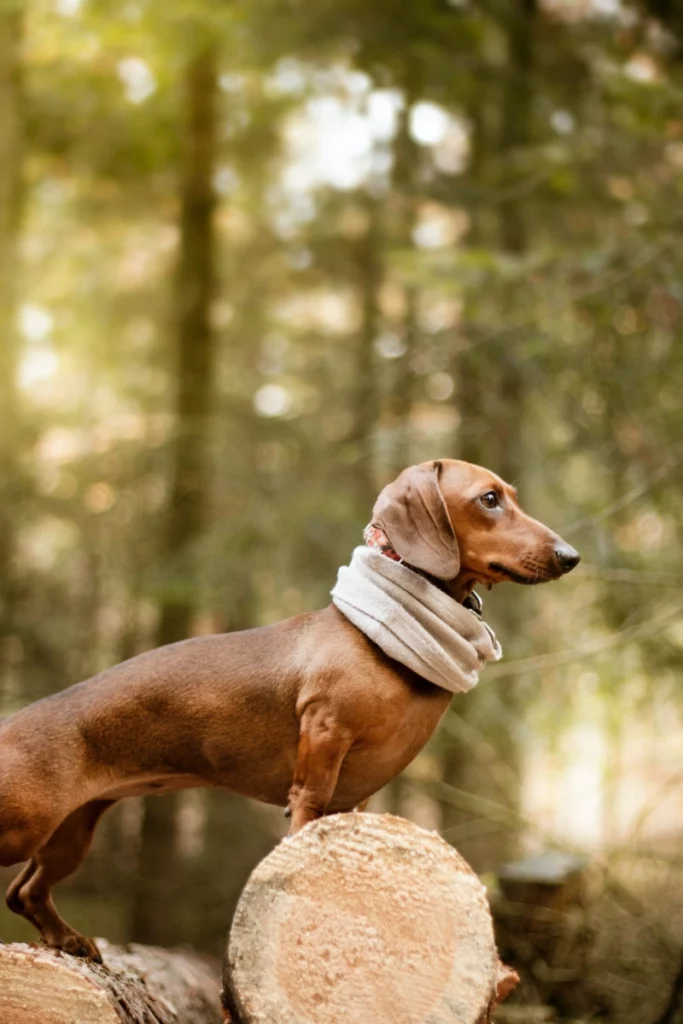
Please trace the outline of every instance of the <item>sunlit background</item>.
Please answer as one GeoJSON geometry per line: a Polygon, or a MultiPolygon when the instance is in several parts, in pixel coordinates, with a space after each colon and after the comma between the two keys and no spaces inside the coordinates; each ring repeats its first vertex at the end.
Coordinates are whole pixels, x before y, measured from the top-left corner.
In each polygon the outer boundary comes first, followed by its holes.
{"type": "MultiPolygon", "coordinates": [[[[260,625],[325,604],[336,573],[360,539],[378,490],[407,464],[442,455],[485,464],[518,485],[523,506],[580,549],[583,563],[567,580],[531,590],[504,585],[484,602],[506,654],[469,697],[456,697],[436,739],[374,804],[442,831],[497,891],[497,873],[531,854],[570,853],[588,881],[569,910],[580,918],[580,968],[557,952],[544,974],[528,963],[518,1002],[568,1018],[675,1024],[663,1015],[683,954],[682,496],[683,300],[683,15],[663,0],[469,0],[279,2],[160,0],[5,0],[0,9],[0,445],[3,497],[0,509],[0,713],[4,714],[160,643],[191,635],[260,625]],[[579,1009],[566,998],[567,984],[587,989],[579,1009]]],[[[124,802],[104,820],[83,871],[56,893],[70,920],[84,931],[220,952],[235,901],[250,870],[285,831],[280,810],[195,790],[171,799],[124,802]]],[[[29,938],[31,930],[2,907],[0,935],[29,938]]]]}

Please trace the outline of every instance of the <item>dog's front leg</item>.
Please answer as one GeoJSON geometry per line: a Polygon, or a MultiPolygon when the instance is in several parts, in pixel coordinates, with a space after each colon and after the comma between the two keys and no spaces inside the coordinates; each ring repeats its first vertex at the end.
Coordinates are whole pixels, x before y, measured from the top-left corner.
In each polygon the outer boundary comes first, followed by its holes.
{"type": "Polygon", "coordinates": [[[317,703],[307,705],[301,717],[300,733],[293,781],[288,798],[288,809],[291,815],[290,835],[294,834],[306,824],[324,815],[335,790],[342,762],[351,745],[352,737],[350,729],[342,727],[331,708],[317,703]]]}

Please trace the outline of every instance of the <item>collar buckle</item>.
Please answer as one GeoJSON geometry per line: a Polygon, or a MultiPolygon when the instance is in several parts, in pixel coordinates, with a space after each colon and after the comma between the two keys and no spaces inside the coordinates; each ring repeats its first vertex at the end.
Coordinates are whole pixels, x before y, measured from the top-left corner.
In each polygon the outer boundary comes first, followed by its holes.
{"type": "Polygon", "coordinates": [[[481,617],[483,613],[483,601],[479,594],[473,590],[472,590],[462,603],[463,603],[463,607],[467,608],[476,614],[477,616],[481,617]]]}

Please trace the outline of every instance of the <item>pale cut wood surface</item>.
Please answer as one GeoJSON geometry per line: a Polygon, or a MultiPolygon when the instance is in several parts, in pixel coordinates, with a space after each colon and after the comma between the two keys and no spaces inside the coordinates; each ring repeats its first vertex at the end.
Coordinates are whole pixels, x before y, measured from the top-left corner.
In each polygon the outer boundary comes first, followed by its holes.
{"type": "Polygon", "coordinates": [[[224,1001],[236,1024],[339,1024],[344,1021],[366,1024],[479,1024],[486,1021],[497,990],[513,987],[512,975],[501,976],[485,889],[465,861],[441,837],[394,816],[354,813],[327,817],[306,827],[293,838],[282,842],[254,871],[240,899],[232,929],[224,973],[224,1001]]]}
{"type": "Polygon", "coordinates": [[[217,1024],[220,1020],[220,987],[217,975],[201,960],[194,955],[135,945],[117,948],[98,938],[98,943],[105,962],[102,966],[39,946],[20,943],[0,945],[0,1024],[217,1024]]]}

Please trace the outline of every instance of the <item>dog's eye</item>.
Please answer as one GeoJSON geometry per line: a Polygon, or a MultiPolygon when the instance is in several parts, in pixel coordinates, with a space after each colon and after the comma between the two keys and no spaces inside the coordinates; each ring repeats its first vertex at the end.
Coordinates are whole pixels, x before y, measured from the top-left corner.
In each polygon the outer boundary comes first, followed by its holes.
{"type": "Polygon", "coordinates": [[[495,491],[490,491],[480,497],[480,501],[485,508],[490,509],[498,507],[499,503],[498,497],[495,491]]]}

